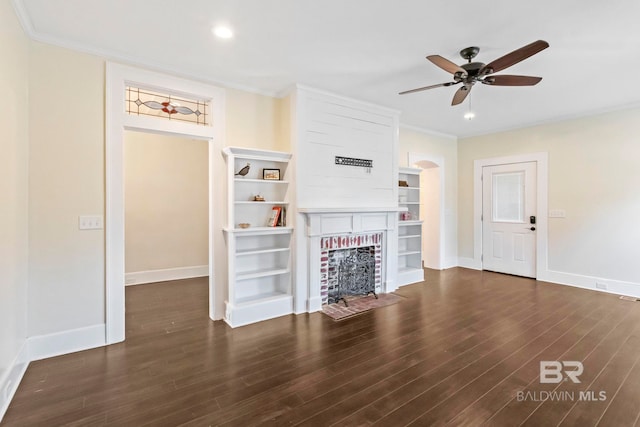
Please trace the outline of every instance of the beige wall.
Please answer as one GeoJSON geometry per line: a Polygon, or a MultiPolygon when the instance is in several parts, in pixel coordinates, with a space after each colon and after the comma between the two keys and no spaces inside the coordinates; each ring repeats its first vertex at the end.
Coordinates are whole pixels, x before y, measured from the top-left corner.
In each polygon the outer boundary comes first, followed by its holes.
{"type": "MultiPolygon", "coordinates": [[[[30,51],[29,98],[30,130],[29,243],[30,247],[29,280],[29,336],[39,335],[102,324],[105,320],[105,278],[104,230],[79,231],[78,215],[104,214],[104,176],[105,172],[104,155],[104,92],[105,62],[102,58],[32,41],[30,51]]],[[[278,149],[280,120],[278,116],[280,100],[228,88],[226,92],[226,145],[278,149]]],[[[214,231],[217,262],[224,264],[223,237],[214,231]]],[[[223,170],[220,155],[215,157],[217,168],[223,170]]],[[[224,277],[225,266],[219,266],[217,273],[224,277]]]]}
{"type": "MultiPolygon", "coordinates": [[[[3,380],[27,337],[27,268],[28,252],[27,248],[28,230],[27,217],[28,161],[28,41],[24,35],[8,0],[1,0],[0,5],[0,57],[2,61],[0,68],[0,91],[3,99],[0,103],[0,355],[0,386],[4,386],[3,380]]],[[[0,407],[5,399],[3,394],[0,398],[0,407]]]]}
{"type": "Polygon", "coordinates": [[[105,316],[104,283],[104,230],[78,230],[78,215],[104,215],[104,60],[32,41],[30,53],[29,93],[30,143],[29,226],[29,336],[38,335],[104,323],[105,316]]]}
{"type": "Polygon", "coordinates": [[[176,268],[208,265],[208,141],[127,131],[124,139],[125,195],[125,268],[127,273],[176,268]]]}
{"type": "Polygon", "coordinates": [[[640,149],[636,129],[640,119],[640,109],[627,110],[496,134],[459,140],[458,152],[459,190],[459,219],[458,228],[460,257],[473,257],[473,160],[478,159],[537,152],[549,152],[549,209],[566,209],[566,219],[549,218],[549,269],[554,271],[640,283],[640,271],[637,267],[640,251],[637,243],[640,239],[640,227],[636,224],[640,214],[640,198],[637,193],[640,186],[640,149]]]}
{"type": "Polygon", "coordinates": [[[399,137],[399,160],[400,166],[413,166],[408,164],[408,154],[413,153],[442,158],[444,165],[444,237],[444,258],[441,262],[447,267],[457,265],[457,213],[458,209],[457,204],[457,144],[455,138],[436,135],[401,127],[399,137]]]}

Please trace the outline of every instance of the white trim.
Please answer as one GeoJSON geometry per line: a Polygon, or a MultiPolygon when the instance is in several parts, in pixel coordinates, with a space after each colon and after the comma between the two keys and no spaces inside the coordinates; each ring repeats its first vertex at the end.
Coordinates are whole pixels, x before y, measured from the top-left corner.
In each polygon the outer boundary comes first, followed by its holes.
{"type": "Polygon", "coordinates": [[[470,269],[478,270],[482,270],[482,263],[475,259],[470,257],[458,257],[457,264],[457,266],[470,269]]]}
{"type": "Polygon", "coordinates": [[[36,31],[22,0],[12,0],[13,6],[19,21],[26,35],[32,40],[59,47],[96,56],[109,61],[121,62],[136,67],[141,67],[161,73],[170,74],[194,81],[198,81],[205,84],[220,86],[231,88],[270,97],[277,97],[281,90],[268,91],[239,83],[230,81],[204,77],[200,74],[185,73],[184,70],[172,67],[165,66],[159,67],[156,62],[142,60],[138,57],[115,52],[107,49],[103,49],[83,43],[49,35],[36,31]]]}
{"type": "Polygon", "coordinates": [[[635,102],[621,105],[605,107],[578,113],[568,114],[557,116],[528,123],[522,123],[518,125],[496,128],[471,134],[460,135],[458,138],[463,139],[495,134],[522,130],[545,125],[548,125],[576,120],[622,111],[640,108],[640,102],[635,102]]]}
{"type": "Polygon", "coordinates": [[[15,358],[10,365],[9,365],[0,379],[0,422],[1,422],[18,387],[25,373],[29,363],[28,346],[28,340],[25,340],[19,350],[15,358]]]}
{"type": "Polygon", "coordinates": [[[482,210],[482,168],[486,166],[531,162],[536,162],[537,166],[537,216],[536,251],[536,278],[544,277],[548,270],[548,156],[547,152],[534,153],[474,160],[474,210],[473,214],[474,234],[474,265],[479,265],[482,270],[481,256],[482,252],[482,224],[481,220],[482,210]]]}
{"type": "Polygon", "coordinates": [[[210,85],[115,63],[106,62],[106,81],[105,180],[106,184],[105,205],[105,246],[106,260],[105,264],[106,290],[106,339],[107,345],[125,340],[125,306],[124,287],[125,281],[124,258],[124,180],[123,139],[125,130],[138,130],[168,135],[179,135],[208,140],[209,175],[209,312],[212,319],[222,318],[222,310],[216,306],[215,265],[214,248],[215,244],[214,219],[216,210],[213,204],[217,190],[217,179],[213,172],[218,154],[224,144],[225,100],[224,90],[210,85]],[[127,84],[154,88],[206,100],[210,103],[211,122],[216,126],[199,126],[187,123],[127,115],[124,111],[124,102],[125,88],[127,84]]]}
{"type": "Polygon", "coordinates": [[[456,135],[449,134],[431,130],[429,129],[416,126],[412,125],[404,124],[400,123],[400,129],[403,129],[424,134],[439,137],[445,138],[453,140],[452,142],[457,142],[458,138],[456,135]]]}
{"type": "Polygon", "coordinates": [[[209,272],[209,265],[201,265],[197,266],[180,267],[165,269],[131,272],[125,274],[125,285],[127,286],[159,282],[186,279],[191,278],[208,276],[209,272]]]}
{"type": "Polygon", "coordinates": [[[49,334],[31,337],[28,340],[28,349],[29,359],[33,361],[103,346],[106,346],[105,335],[105,324],[91,326],[49,334]]]}
{"type": "Polygon", "coordinates": [[[640,283],[636,283],[603,278],[556,271],[551,270],[547,270],[544,275],[536,280],[587,289],[607,293],[619,295],[626,295],[640,298],[640,283]],[[607,289],[596,288],[596,283],[606,285],[607,289]]]}

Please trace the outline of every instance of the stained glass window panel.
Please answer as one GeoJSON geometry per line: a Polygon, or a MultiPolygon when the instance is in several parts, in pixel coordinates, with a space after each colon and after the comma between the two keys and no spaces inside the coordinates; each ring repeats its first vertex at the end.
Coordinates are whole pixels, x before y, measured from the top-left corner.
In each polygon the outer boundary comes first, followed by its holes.
{"type": "Polygon", "coordinates": [[[191,99],[134,87],[126,87],[125,100],[125,110],[128,114],[135,115],[143,115],[157,117],[170,120],[175,120],[193,123],[198,125],[209,126],[208,102],[204,100],[191,99]]]}

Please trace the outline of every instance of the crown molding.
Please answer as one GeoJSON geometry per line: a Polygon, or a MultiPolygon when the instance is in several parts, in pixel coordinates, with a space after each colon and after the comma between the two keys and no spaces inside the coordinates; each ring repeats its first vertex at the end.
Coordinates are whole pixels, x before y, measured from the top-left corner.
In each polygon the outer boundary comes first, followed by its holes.
{"type": "Polygon", "coordinates": [[[549,125],[589,118],[616,112],[630,110],[640,108],[640,102],[634,102],[632,103],[607,107],[590,111],[560,116],[549,119],[541,120],[522,125],[493,129],[482,132],[459,136],[458,140],[466,139],[483,136],[501,133],[510,132],[528,129],[540,126],[549,125]]]}
{"type": "Polygon", "coordinates": [[[455,135],[434,131],[429,129],[411,125],[401,123],[400,128],[420,133],[443,138],[450,139],[453,141],[458,141],[458,137],[455,135]]]}
{"type": "Polygon", "coordinates": [[[80,43],[57,37],[42,34],[35,29],[24,5],[23,0],[11,0],[18,19],[25,33],[31,40],[79,52],[97,56],[105,60],[142,68],[152,71],[168,74],[198,82],[221,87],[239,90],[273,98],[277,98],[280,91],[267,91],[246,85],[224,80],[204,78],[203,76],[185,72],[172,67],[162,66],[149,62],[140,60],[131,56],[112,52],[111,50],[96,48],[87,44],[80,43]]]}

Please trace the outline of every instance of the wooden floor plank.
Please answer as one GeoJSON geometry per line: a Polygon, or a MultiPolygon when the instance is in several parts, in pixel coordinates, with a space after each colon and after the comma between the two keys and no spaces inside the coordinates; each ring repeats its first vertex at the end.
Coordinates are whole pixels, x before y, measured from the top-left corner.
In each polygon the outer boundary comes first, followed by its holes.
{"type": "Polygon", "coordinates": [[[455,268],[444,271],[426,270],[426,281],[401,288],[397,293],[405,297],[400,303],[337,322],[320,313],[286,316],[235,329],[208,319],[207,278],[126,287],[126,342],[31,363],[3,420],[2,426],[61,425],[95,426],[312,425],[432,425],[509,425],[563,422],[567,425],[636,425],[640,416],[640,304],[621,301],[615,296],[494,273],[455,268]],[[604,389],[611,399],[605,402],[514,402],[515,391],[536,388],[539,359],[567,357],[584,360],[583,384],[560,384],[556,390],[604,389]]]}

